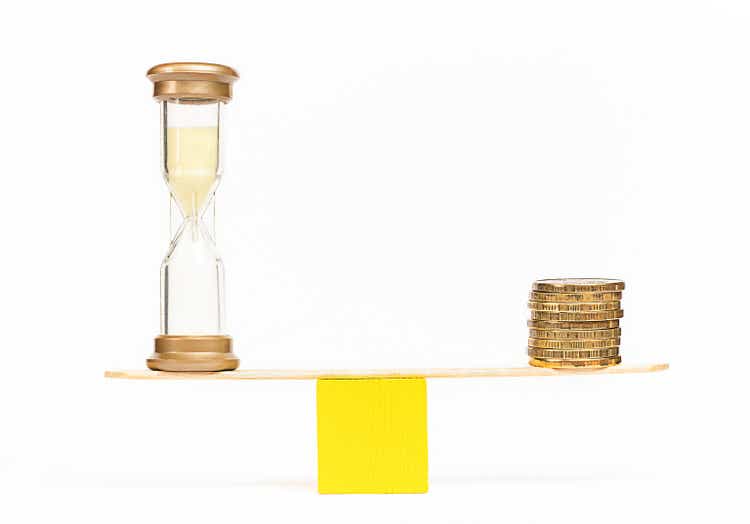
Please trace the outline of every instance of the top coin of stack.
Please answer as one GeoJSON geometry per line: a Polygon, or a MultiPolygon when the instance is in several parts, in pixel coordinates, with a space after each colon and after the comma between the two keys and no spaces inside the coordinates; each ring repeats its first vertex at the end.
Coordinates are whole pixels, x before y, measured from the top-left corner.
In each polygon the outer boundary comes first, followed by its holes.
{"type": "Polygon", "coordinates": [[[621,280],[590,278],[559,279],[539,280],[533,283],[528,305],[530,309],[528,352],[531,366],[558,368],[605,367],[617,364],[621,361],[619,351],[621,332],[619,320],[623,315],[620,302],[625,285],[621,280]]]}

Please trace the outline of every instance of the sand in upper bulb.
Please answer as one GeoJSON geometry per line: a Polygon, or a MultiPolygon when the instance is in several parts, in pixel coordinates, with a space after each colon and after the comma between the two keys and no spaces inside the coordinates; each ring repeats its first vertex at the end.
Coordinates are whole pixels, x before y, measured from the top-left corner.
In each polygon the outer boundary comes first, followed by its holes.
{"type": "Polygon", "coordinates": [[[186,217],[195,217],[200,213],[217,180],[218,158],[218,127],[167,127],[167,146],[166,157],[167,181],[178,204],[186,217]]]}

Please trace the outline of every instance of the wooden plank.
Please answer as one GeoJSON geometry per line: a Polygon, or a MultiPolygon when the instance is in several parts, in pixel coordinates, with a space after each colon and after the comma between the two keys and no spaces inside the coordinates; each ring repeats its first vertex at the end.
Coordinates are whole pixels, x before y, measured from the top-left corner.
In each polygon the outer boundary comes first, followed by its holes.
{"type": "Polygon", "coordinates": [[[563,376],[586,375],[604,375],[659,372],[668,369],[669,365],[665,363],[630,365],[623,364],[601,369],[581,369],[559,370],[527,366],[523,367],[497,368],[436,368],[412,369],[313,370],[270,369],[266,370],[242,370],[218,372],[168,372],[145,370],[109,370],[104,373],[105,378],[140,380],[312,380],[326,378],[330,379],[407,378],[482,378],[563,376]]]}

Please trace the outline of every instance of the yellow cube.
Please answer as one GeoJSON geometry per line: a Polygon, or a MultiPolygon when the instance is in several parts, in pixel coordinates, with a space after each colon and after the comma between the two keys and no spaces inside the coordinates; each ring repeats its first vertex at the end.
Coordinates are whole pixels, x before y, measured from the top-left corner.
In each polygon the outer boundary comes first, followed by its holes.
{"type": "Polygon", "coordinates": [[[428,468],[426,382],[424,378],[364,378],[318,379],[317,384],[318,457],[318,489],[320,494],[349,493],[426,493],[428,488],[428,468]]]}

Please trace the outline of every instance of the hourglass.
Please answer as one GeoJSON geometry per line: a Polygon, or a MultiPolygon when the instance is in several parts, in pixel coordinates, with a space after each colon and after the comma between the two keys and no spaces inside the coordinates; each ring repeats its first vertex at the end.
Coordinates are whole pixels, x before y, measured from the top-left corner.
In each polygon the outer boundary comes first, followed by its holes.
{"type": "Polygon", "coordinates": [[[232,97],[232,85],[239,75],[231,68],[223,65],[203,63],[168,63],[154,66],[146,73],[154,86],[153,96],[160,103],[161,125],[161,169],[170,193],[170,245],[161,267],[161,334],[155,338],[155,353],[146,361],[149,369],[166,371],[219,371],[236,369],[240,362],[232,352],[232,339],[224,333],[224,268],[216,247],[214,226],[215,208],[214,195],[222,174],[222,139],[221,114],[223,107],[232,97]]]}

